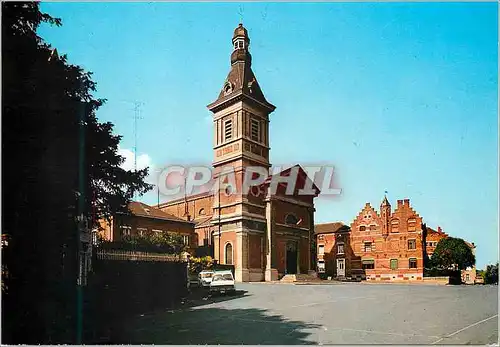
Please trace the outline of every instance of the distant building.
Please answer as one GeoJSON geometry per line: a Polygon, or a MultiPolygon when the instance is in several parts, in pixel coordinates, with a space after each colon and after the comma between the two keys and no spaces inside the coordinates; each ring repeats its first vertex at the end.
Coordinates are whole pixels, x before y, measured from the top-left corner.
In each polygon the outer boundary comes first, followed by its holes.
{"type": "MultiPolygon", "coordinates": [[[[473,284],[478,283],[477,278],[477,274],[476,267],[474,264],[473,266],[461,271],[461,273],[462,283],[469,284],[473,284]]],[[[466,241],[467,244],[471,249],[475,257],[476,250],[476,247],[474,243],[470,243],[466,241]]]]}
{"type": "Polygon", "coordinates": [[[156,233],[167,233],[181,235],[188,249],[194,249],[198,242],[196,233],[194,231],[194,223],[190,222],[167,213],[156,208],[140,202],[133,201],[128,206],[130,215],[120,214],[112,216],[110,220],[100,220],[101,229],[99,233],[105,240],[112,241],[120,241],[127,236],[139,236],[150,235],[156,233]]]}
{"type": "MultiPolygon", "coordinates": [[[[393,212],[392,207],[385,196],[380,206],[380,211],[375,210],[368,202],[356,217],[349,227],[340,222],[315,225],[315,232],[317,247],[317,272],[338,279],[356,279],[398,281],[414,281],[423,280],[425,255],[432,256],[438,241],[449,236],[439,226],[436,231],[422,223],[422,217],[411,207],[409,199],[398,200],[396,208],[393,212]]],[[[462,282],[467,283],[474,283],[475,277],[475,267],[462,271],[462,282]]],[[[467,243],[471,247],[475,253],[475,245],[467,243]]]]}

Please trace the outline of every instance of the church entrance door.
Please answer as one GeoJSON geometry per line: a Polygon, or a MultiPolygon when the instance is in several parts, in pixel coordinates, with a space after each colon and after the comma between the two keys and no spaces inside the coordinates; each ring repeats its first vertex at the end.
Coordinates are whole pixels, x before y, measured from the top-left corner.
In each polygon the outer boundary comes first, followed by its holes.
{"type": "Polygon", "coordinates": [[[287,274],[296,274],[297,272],[297,261],[298,255],[297,250],[297,246],[296,242],[289,242],[287,243],[286,254],[286,268],[287,274]]]}

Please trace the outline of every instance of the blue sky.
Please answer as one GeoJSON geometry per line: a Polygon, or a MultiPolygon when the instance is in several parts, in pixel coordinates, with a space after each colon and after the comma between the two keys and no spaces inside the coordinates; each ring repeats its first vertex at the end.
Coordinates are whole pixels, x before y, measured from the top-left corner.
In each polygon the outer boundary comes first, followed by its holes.
{"type": "MultiPolygon", "coordinates": [[[[496,3],[135,3],[89,3],[43,3],[41,9],[63,20],[62,28],[43,26],[38,33],[63,54],[67,54],[70,62],[93,72],[99,89],[95,95],[109,100],[98,112],[100,120],[113,122],[117,133],[123,135],[121,146],[125,153],[134,148],[133,101],[143,101],[138,128],[138,153],[142,163],[160,167],[175,162],[211,163],[212,157],[212,127],[206,105],[215,100],[229,70],[232,32],[242,18],[250,36],[254,71],[267,99],[278,108],[271,115],[270,132],[271,160],[272,164],[285,164],[329,162],[335,164],[338,183],[343,190],[342,196],[332,199],[316,199],[316,222],[341,221],[350,223],[367,201],[378,208],[386,189],[393,207],[398,199],[409,198],[412,205],[431,227],[441,226],[446,233],[477,243],[477,267],[498,261],[498,57],[497,44],[498,11],[496,3]]],[[[146,203],[157,203],[154,191],[142,198],[146,203]]]]}

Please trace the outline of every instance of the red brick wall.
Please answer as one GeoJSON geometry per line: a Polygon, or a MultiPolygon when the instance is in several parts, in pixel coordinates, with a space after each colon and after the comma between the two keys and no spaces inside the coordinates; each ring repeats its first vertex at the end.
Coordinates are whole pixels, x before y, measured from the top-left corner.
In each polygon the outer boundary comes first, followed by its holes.
{"type": "Polygon", "coordinates": [[[373,269],[368,269],[364,270],[367,277],[373,277],[377,279],[421,279],[423,272],[423,256],[422,219],[411,207],[408,199],[403,200],[399,200],[395,210],[390,216],[389,221],[389,234],[385,237],[382,233],[382,226],[384,222],[376,211],[368,204],[367,204],[351,225],[351,231],[350,240],[354,255],[361,257],[361,260],[373,260],[375,264],[373,269]],[[409,259],[414,257],[417,261],[417,268],[409,268],[409,259]],[[365,251],[364,246],[364,242],[372,242],[372,251],[365,251]],[[392,270],[390,266],[391,259],[397,259],[397,270],[392,270]],[[408,240],[415,240],[415,249],[409,249],[408,240]],[[398,221],[397,228],[395,223],[394,221],[398,221]],[[362,230],[363,225],[367,230],[362,230]]]}
{"type": "Polygon", "coordinates": [[[249,241],[249,268],[255,269],[259,268],[263,268],[262,257],[262,244],[261,244],[263,237],[260,235],[248,235],[249,241]]]}
{"type": "MultiPolygon", "coordinates": [[[[219,247],[220,245],[220,252],[221,256],[220,263],[222,264],[226,264],[225,249],[227,243],[230,242],[232,245],[233,255],[232,264],[235,265],[237,264],[237,260],[238,252],[236,241],[236,233],[234,232],[223,232],[221,235],[220,242],[219,247]]],[[[219,251],[215,250],[215,254],[219,253],[217,252],[219,251]]]]}
{"type": "MultiPolygon", "coordinates": [[[[189,214],[192,220],[197,218],[211,216],[213,213],[213,195],[197,197],[188,197],[187,201],[188,209],[189,214]]],[[[180,218],[185,218],[185,202],[183,200],[161,207],[160,209],[165,212],[171,214],[180,218]]]]}

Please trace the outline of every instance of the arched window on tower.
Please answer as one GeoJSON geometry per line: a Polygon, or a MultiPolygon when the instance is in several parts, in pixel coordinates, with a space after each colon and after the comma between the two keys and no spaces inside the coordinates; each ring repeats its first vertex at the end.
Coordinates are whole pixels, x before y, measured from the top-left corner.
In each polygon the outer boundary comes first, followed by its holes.
{"type": "Polygon", "coordinates": [[[233,254],[232,245],[231,243],[227,243],[225,247],[225,264],[229,264],[229,265],[233,264],[233,254]]]}

